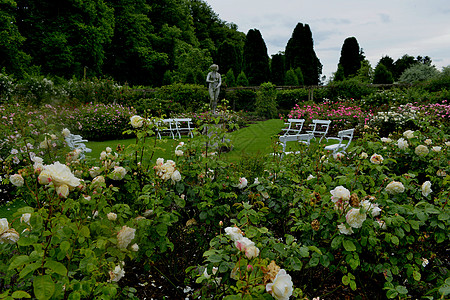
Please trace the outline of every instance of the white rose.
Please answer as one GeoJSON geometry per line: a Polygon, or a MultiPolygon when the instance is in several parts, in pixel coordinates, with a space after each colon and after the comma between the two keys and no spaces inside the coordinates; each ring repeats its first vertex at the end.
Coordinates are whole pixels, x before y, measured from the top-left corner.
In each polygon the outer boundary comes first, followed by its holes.
{"type": "Polygon", "coordinates": [[[136,243],[132,245],[131,248],[132,251],[137,252],[139,249],[138,243],[137,245],[136,243]]]}
{"type": "MultiPolygon", "coordinates": [[[[44,182],[48,181],[50,178],[49,182],[53,182],[54,185],[57,186],[64,184],[68,185],[70,188],[74,188],[80,185],[80,179],[74,176],[70,170],[71,169],[67,166],[58,162],[54,162],[56,163],[50,165],[46,165],[43,171],[40,173],[39,178],[42,176],[44,182]]],[[[41,180],[38,181],[41,182],[41,180]]],[[[42,183],[45,184],[47,183],[42,183]]]]}
{"type": "Polygon", "coordinates": [[[311,173],[307,178],[307,181],[311,180],[315,178],[311,173]]]}
{"type": "Polygon", "coordinates": [[[30,225],[30,221],[31,215],[30,213],[26,213],[22,214],[22,215],[20,219],[20,222],[26,223],[26,224],[30,225]]]}
{"type": "Polygon", "coordinates": [[[185,153],[181,150],[177,149],[175,151],[175,155],[178,156],[183,156],[184,154],[185,153]]]}
{"type": "Polygon", "coordinates": [[[346,215],[346,220],[349,225],[354,228],[360,228],[365,220],[366,220],[366,214],[362,214],[359,208],[353,208],[349,210],[346,215]]]}
{"type": "Polygon", "coordinates": [[[114,270],[109,272],[110,277],[110,281],[114,282],[118,282],[125,274],[125,272],[123,268],[119,265],[117,265],[114,270]]]}
{"type": "Polygon", "coordinates": [[[240,189],[242,189],[246,187],[248,182],[247,183],[247,179],[245,177],[241,177],[240,179],[239,177],[239,184],[236,186],[240,189]]]}
{"type": "Polygon", "coordinates": [[[291,295],[292,295],[293,291],[293,284],[291,276],[287,274],[285,270],[284,269],[280,269],[272,283],[268,283],[266,286],[266,291],[270,293],[275,299],[280,300],[288,300],[291,295]]]}
{"type": "Polygon", "coordinates": [[[242,231],[237,227],[226,227],[225,229],[225,233],[229,236],[231,240],[236,241],[242,238],[243,238],[242,231]]]}
{"type": "Polygon", "coordinates": [[[135,115],[131,117],[130,120],[132,127],[137,128],[138,128],[142,127],[144,119],[142,117],[135,115]]]}
{"type": "Polygon", "coordinates": [[[19,174],[14,174],[9,177],[11,183],[16,186],[19,187],[23,186],[24,182],[24,178],[19,174]]]}
{"type": "Polygon", "coordinates": [[[108,213],[107,216],[108,220],[113,221],[115,221],[117,218],[117,214],[116,214],[112,212],[108,213]]]}
{"type": "Polygon", "coordinates": [[[425,198],[426,197],[432,192],[431,186],[431,182],[429,181],[425,181],[422,185],[422,194],[425,198]]]}
{"type": "Polygon", "coordinates": [[[65,137],[67,137],[71,134],[69,129],[68,128],[64,128],[62,131],[62,135],[65,137]]]}
{"type": "Polygon", "coordinates": [[[404,132],[403,135],[405,137],[408,139],[410,139],[414,137],[414,131],[410,130],[408,130],[404,132]]]}
{"type": "Polygon", "coordinates": [[[94,178],[98,176],[101,172],[101,168],[99,167],[92,167],[89,171],[91,177],[94,178]]]}
{"type": "Polygon", "coordinates": [[[381,155],[375,153],[371,156],[370,160],[373,164],[377,164],[378,165],[382,163],[384,159],[381,155]]]}
{"type": "Polygon", "coordinates": [[[0,234],[4,233],[5,231],[9,229],[9,224],[7,219],[5,218],[1,218],[0,221],[0,234]]]}
{"type": "Polygon", "coordinates": [[[445,144],[447,147],[450,147],[450,141],[446,141],[445,144]]]}
{"type": "Polygon", "coordinates": [[[442,148],[443,147],[437,146],[435,146],[430,149],[435,152],[440,152],[442,148]]]}
{"type": "Polygon", "coordinates": [[[427,139],[423,142],[427,145],[431,145],[432,144],[432,140],[431,139],[427,139]]]}
{"type": "Polygon", "coordinates": [[[124,225],[117,235],[117,241],[118,239],[117,247],[120,249],[125,249],[134,238],[136,229],[131,228],[125,225],[124,225]]]}
{"type": "Polygon", "coordinates": [[[127,173],[126,169],[124,167],[118,166],[114,166],[114,169],[111,174],[113,180],[122,180],[124,178],[127,173]]]}
{"type": "Polygon", "coordinates": [[[110,147],[106,147],[106,149],[105,149],[107,153],[111,153],[112,152],[112,148],[110,147]]]}
{"type": "Polygon", "coordinates": [[[179,171],[177,170],[176,170],[171,174],[171,178],[173,182],[173,183],[178,182],[181,180],[181,175],[179,171]]]}
{"type": "Polygon", "coordinates": [[[384,137],[380,139],[382,140],[381,141],[385,143],[389,143],[393,141],[389,138],[384,137]]]}
{"type": "Polygon", "coordinates": [[[260,252],[259,248],[258,248],[255,246],[250,246],[245,249],[245,254],[248,259],[250,259],[254,258],[258,256],[260,252]]]}
{"type": "Polygon", "coordinates": [[[102,176],[98,176],[94,178],[91,183],[91,186],[95,187],[99,186],[103,184],[105,184],[105,178],[102,176]]]}
{"type": "Polygon", "coordinates": [[[397,142],[398,148],[403,150],[408,148],[409,145],[408,144],[407,140],[406,140],[402,138],[400,138],[397,142]]]}
{"type": "Polygon", "coordinates": [[[337,187],[331,191],[330,192],[332,195],[331,200],[335,203],[339,201],[340,200],[345,201],[350,199],[350,191],[344,187],[343,186],[339,186],[337,187]]]}
{"type": "Polygon", "coordinates": [[[343,223],[342,223],[337,226],[341,234],[349,235],[353,234],[353,231],[351,227],[346,228],[348,227],[343,223]]]}
{"type": "Polygon", "coordinates": [[[360,205],[365,211],[370,212],[371,212],[372,217],[375,217],[379,215],[381,211],[381,210],[378,206],[378,204],[372,203],[368,200],[365,200],[361,202],[360,205]]]}
{"type": "MultiPolygon", "coordinates": [[[[206,279],[210,279],[211,275],[209,273],[208,275],[207,268],[205,268],[203,274],[206,279]]],[[[218,269],[218,267],[213,267],[212,270],[212,274],[215,275],[217,273],[218,269]]]]}
{"type": "Polygon", "coordinates": [[[361,160],[362,159],[364,159],[368,158],[368,154],[364,152],[363,151],[360,155],[361,160]]]}
{"type": "Polygon", "coordinates": [[[56,187],[56,191],[57,193],[60,197],[67,198],[67,197],[69,193],[69,186],[65,184],[62,184],[56,187]]]}
{"type": "Polygon", "coordinates": [[[254,242],[247,238],[248,237],[243,237],[238,240],[235,241],[235,246],[241,251],[245,252],[248,247],[253,246],[254,246],[254,242]]]}
{"type": "Polygon", "coordinates": [[[393,181],[386,186],[386,191],[390,194],[396,194],[403,193],[405,189],[404,185],[401,182],[393,181]]]}
{"type": "Polygon", "coordinates": [[[14,244],[15,243],[19,240],[20,236],[19,235],[15,229],[11,228],[12,229],[8,229],[1,234],[0,237],[0,244],[6,243],[10,244],[14,244]]]}
{"type": "Polygon", "coordinates": [[[381,220],[379,220],[377,219],[376,221],[380,227],[382,229],[386,229],[387,227],[385,222],[381,220]]]}
{"type": "Polygon", "coordinates": [[[424,145],[420,145],[416,147],[415,150],[416,155],[421,156],[425,156],[429,153],[429,149],[424,145]]]}

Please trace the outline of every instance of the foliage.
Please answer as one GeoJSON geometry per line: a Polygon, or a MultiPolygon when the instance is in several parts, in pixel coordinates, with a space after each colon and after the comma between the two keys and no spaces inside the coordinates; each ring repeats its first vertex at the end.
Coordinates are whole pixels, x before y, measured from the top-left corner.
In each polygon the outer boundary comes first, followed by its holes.
{"type": "Polygon", "coordinates": [[[375,84],[392,84],[393,82],[393,78],[392,73],[388,70],[386,66],[381,63],[379,63],[376,67],[374,71],[374,75],[373,82],[375,84]]]}
{"type": "Polygon", "coordinates": [[[277,114],[276,115],[277,110],[276,101],[276,93],[275,86],[270,83],[265,83],[260,86],[260,88],[257,92],[255,107],[256,114],[261,117],[271,119],[276,118],[277,114]]]}
{"type": "Polygon", "coordinates": [[[245,73],[243,71],[241,72],[240,72],[236,80],[236,85],[239,87],[244,87],[249,86],[249,82],[245,73]]]}
{"type": "Polygon", "coordinates": [[[365,58],[362,51],[359,47],[356,37],[349,37],[344,40],[343,45],[341,49],[341,54],[338,65],[342,66],[345,78],[349,78],[357,75],[357,71],[360,69],[361,65],[365,58]]]}
{"type": "Polygon", "coordinates": [[[280,53],[272,55],[271,64],[271,82],[275,84],[276,85],[285,85],[285,76],[286,70],[285,61],[285,57],[284,53],[280,53]]]}
{"type": "Polygon", "coordinates": [[[313,47],[312,33],[308,24],[303,25],[302,23],[298,23],[295,28],[286,46],[285,54],[286,58],[286,70],[291,68],[295,70],[299,66],[303,72],[304,82],[307,85],[317,85],[320,81],[320,74],[322,74],[322,65],[317,57],[313,47]]]}
{"type": "Polygon", "coordinates": [[[399,78],[399,82],[404,83],[414,84],[418,82],[429,80],[435,78],[438,74],[438,73],[437,69],[433,66],[428,65],[424,64],[414,64],[403,72],[399,78]]]}
{"type": "Polygon", "coordinates": [[[229,69],[225,76],[225,82],[227,87],[235,87],[236,85],[236,79],[235,77],[232,69],[229,69]]]}
{"type": "Polygon", "coordinates": [[[286,73],[285,78],[284,85],[289,86],[299,86],[299,81],[297,76],[294,70],[293,69],[289,69],[286,73]]]}
{"type": "Polygon", "coordinates": [[[195,111],[202,107],[203,107],[204,103],[207,103],[209,95],[207,89],[204,85],[182,84],[174,84],[167,86],[162,86],[156,90],[155,97],[164,101],[172,101],[178,105],[183,109],[189,111],[195,111]]]}
{"type": "Polygon", "coordinates": [[[230,102],[234,110],[239,111],[243,110],[244,111],[255,111],[256,100],[257,94],[254,90],[248,90],[242,89],[244,90],[237,90],[233,92],[227,92],[227,98],[230,102]]]}
{"type": "Polygon", "coordinates": [[[342,98],[346,98],[361,99],[365,96],[373,92],[374,92],[375,88],[368,85],[360,82],[356,78],[352,78],[342,81],[335,81],[328,84],[327,89],[327,98],[334,99],[339,97],[342,98]]]}
{"type": "MultiPolygon", "coordinates": [[[[186,285],[195,291],[186,293],[185,297],[193,297],[237,299],[246,293],[264,299],[280,299],[271,287],[276,286],[276,276],[283,277],[287,287],[285,296],[301,298],[344,296],[376,299],[425,296],[439,298],[448,297],[448,269],[445,242],[448,238],[449,218],[449,161],[448,104],[430,105],[411,104],[407,109],[415,111],[414,128],[390,129],[390,136],[381,136],[375,123],[364,124],[366,111],[345,101],[297,108],[298,117],[331,118],[343,128],[360,124],[359,138],[354,140],[345,154],[331,155],[318,143],[298,146],[299,154],[285,156],[245,157],[245,162],[232,164],[220,159],[220,149],[227,145],[228,115],[233,115],[224,104],[221,117],[206,115],[194,137],[185,143],[175,141],[172,152],[161,158],[152,157],[160,142],[154,135],[159,118],[134,116],[123,130],[136,137],[136,143],[116,151],[108,147],[96,158],[81,160],[64,146],[64,131],[57,127],[59,111],[48,105],[38,112],[31,107],[1,106],[2,135],[8,138],[10,147],[2,152],[2,183],[10,185],[16,198],[28,203],[6,220],[0,215],[0,264],[2,297],[63,298],[142,298],[139,289],[144,289],[134,281],[134,267],[141,266],[147,281],[152,273],[164,276],[174,282],[171,290],[179,292],[186,285]],[[51,172],[58,165],[63,176],[51,172]],[[156,271],[160,266],[167,266],[166,273],[156,271]],[[238,227],[233,235],[225,227],[238,227]]],[[[274,97],[274,85],[264,84],[257,96],[274,97]]],[[[273,143],[275,154],[280,146],[273,143]]]]}
{"type": "Polygon", "coordinates": [[[266,82],[270,79],[270,71],[269,58],[267,52],[267,48],[265,43],[259,30],[255,29],[250,29],[247,34],[244,46],[243,53],[243,70],[247,76],[250,85],[259,85],[266,82]]]}

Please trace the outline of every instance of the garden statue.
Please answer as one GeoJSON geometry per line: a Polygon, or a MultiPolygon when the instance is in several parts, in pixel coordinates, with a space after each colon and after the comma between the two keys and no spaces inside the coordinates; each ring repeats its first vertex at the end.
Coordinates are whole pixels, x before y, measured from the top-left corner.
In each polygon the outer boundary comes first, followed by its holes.
{"type": "Polygon", "coordinates": [[[219,66],[213,63],[210,67],[211,71],[207,74],[206,82],[209,83],[210,104],[211,110],[212,113],[215,114],[218,98],[220,92],[221,80],[221,76],[218,72],[219,66]]]}

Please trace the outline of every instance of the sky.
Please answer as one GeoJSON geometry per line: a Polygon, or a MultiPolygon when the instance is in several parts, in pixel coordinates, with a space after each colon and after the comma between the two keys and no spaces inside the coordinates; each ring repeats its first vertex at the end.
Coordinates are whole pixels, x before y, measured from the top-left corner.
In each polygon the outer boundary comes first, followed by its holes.
{"type": "Polygon", "coordinates": [[[337,70],[341,49],[345,39],[349,37],[355,37],[366,58],[374,69],[380,59],[386,55],[396,60],[406,54],[414,57],[421,56],[429,56],[438,70],[450,65],[450,0],[206,0],[206,2],[219,17],[223,21],[236,24],[239,31],[246,33],[251,29],[258,29],[261,33],[268,49],[269,56],[285,50],[286,45],[298,23],[308,24],[312,33],[315,52],[323,66],[322,75],[326,75],[327,79],[337,70]]]}

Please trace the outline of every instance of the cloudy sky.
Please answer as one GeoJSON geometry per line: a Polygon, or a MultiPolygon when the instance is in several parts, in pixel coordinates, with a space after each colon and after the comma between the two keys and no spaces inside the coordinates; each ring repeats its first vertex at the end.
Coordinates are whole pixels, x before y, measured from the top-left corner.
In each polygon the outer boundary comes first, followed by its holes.
{"type": "Polygon", "coordinates": [[[332,73],[336,71],[343,42],[348,37],[355,36],[366,57],[374,68],[381,57],[387,55],[395,60],[406,54],[413,56],[429,56],[436,67],[441,71],[443,66],[450,66],[450,0],[291,0],[206,0],[214,12],[224,21],[236,24],[239,31],[247,33],[249,29],[255,28],[260,31],[268,49],[269,56],[285,50],[286,45],[297,23],[309,24],[313,37],[315,51],[323,66],[323,74],[329,78],[332,73]]]}

